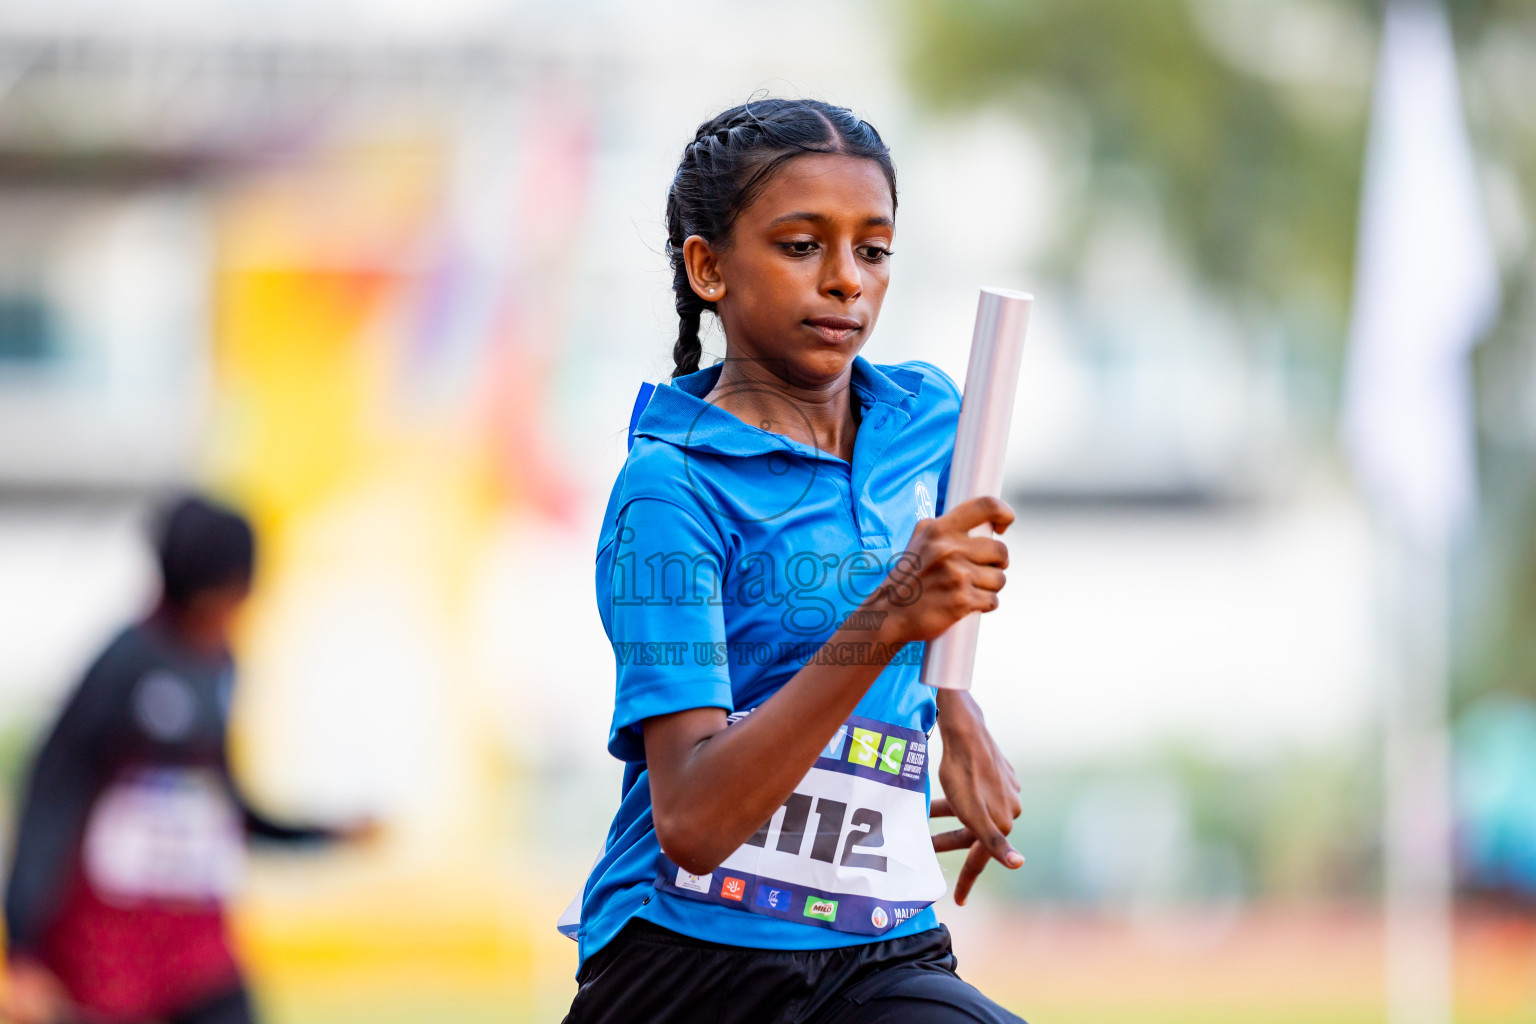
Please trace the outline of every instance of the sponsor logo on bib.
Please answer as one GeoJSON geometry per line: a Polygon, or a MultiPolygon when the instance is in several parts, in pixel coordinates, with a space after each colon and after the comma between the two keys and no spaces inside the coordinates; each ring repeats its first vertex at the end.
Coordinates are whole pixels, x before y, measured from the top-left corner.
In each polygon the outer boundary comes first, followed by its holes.
{"type": "Polygon", "coordinates": [[[712,877],[712,873],[701,876],[691,874],[679,867],[675,884],[679,888],[707,894],[710,892],[712,877]]]}
{"type": "Polygon", "coordinates": [[[789,911],[794,894],[792,890],[761,886],[757,889],[756,902],[758,906],[774,910],[789,911]]]}
{"type": "Polygon", "coordinates": [[[812,897],[808,897],[805,905],[804,916],[831,922],[836,920],[838,901],[812,897]]]}
{"type": "Polygon", "coordinates": [[[727,876],[722,883],[721,896],[727,899],[739,901],[743,899],[745,891],[745,879],[727,876]]]}
{"type": "Polygon", "coordinates": [[[871,911],[871,923],[878,929],[885,929],[889,922],[889,916],[883,907],[877,906],[871,911]]]}
{"type": "Polygon", "coordinates": [[[875,767],[880,757],[880,744],[883,735],[879,732],[862,728],[855,728],[852,735],[853,739],[853,749],[849,758],[850,762],[867,767],[875,767]]]}

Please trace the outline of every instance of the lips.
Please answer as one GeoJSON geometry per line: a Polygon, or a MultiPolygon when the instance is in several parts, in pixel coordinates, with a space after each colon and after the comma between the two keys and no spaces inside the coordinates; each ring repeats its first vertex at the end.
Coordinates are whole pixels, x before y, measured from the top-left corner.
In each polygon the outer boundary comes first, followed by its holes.
{"type": "Polygon", "coordinates": [[[807,319],[803,322],[830,343],[844,343],[862,328],[862,324],[857,320],[851,318],[834,316],[825,316],[807,319]]]}

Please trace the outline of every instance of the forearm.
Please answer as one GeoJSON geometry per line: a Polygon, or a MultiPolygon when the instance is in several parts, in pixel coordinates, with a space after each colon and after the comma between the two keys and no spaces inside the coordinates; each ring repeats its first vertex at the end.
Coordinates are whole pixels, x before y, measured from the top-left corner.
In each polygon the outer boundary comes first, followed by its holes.
{"type": "MultiPolygon", "coordinates": [[[[840,645],[866,645],[872,656],[845,665],[813,657],[776,693],[744,719],[703,738],[669,771],[665,787],[652,786],[657,833],[668,856],[695,874],[710,871],[768,821],[789,796],[889,662],[889,653],[881,659],[874,652],[894,652],[905,642],[894,616],[885,614],[877,630],[841,628],[830,637],[823,649],[840,645]]],[[[884,610],[878,599],[872,599],[864,610],[884,610]]]]}
{"type": "Polygon", "coordinates": [[[90,758],[66,745],[69,735],[55,737],[44,749],[30,775],[15,835],[11,871],[5,892],[4,911],[8,946],[12,952],[26,952],[35,949],[62,902],[69,873],[75,863],[87,813],[101,784],[90,758]]]}
{"type": "Polygon", "coordinates": [[[310,824],[294,824],[276,821],[257,810],[244,799],[242,794],[237,793],[236,798],[239,803],[246,833],[256,839],[289,844],[309,844],[330,841],[337,837],[336,829],[310,824]]]}

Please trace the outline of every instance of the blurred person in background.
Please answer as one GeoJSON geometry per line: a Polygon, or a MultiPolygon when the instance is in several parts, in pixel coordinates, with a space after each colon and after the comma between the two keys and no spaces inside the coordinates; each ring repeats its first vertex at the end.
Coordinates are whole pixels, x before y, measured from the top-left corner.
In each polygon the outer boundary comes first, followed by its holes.
{"type": "Polygon", "coordinates": [[[232,629],[252,587],[254,532],[242,515],[198,497],[176,500],[161,520],[157,546],[162,585],[160,601],[148,618],[124,629],[99,655],[69,699],[32,764],[15,840],[5,905],[7,975],[0,1012],[21,1024],[172,1022],[176,1024],[239,1024],[253,1020],[253,1009],[226,934],[225,904],[240,875],[246,835],[299,844],[363,835],[372,828],[289,827],[269,820],[248,806],[231,778],[225,747],[235,670],[229,647],[232,629]]]}

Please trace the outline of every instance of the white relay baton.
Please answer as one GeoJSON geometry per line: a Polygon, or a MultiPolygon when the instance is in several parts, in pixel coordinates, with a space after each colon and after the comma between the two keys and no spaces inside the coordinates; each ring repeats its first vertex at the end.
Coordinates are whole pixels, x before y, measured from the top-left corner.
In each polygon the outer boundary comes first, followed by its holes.
{"type": "MultiPolygon", "coordinates": [[[[983,495],[1000,496],[1005,455],[1027,325],[1033,301],[1031,294],[985,287],[981,291],[945,499],[946,512],[969,499],[983,495]]],[[[968,690],[971,685],[981,613],[969,614],[926,645],[920,676],[925,684],[938,688],[968,690]]],[[[970,531],[972,536],[991,536],[992,526],[984,522],[970,531]]]]}

